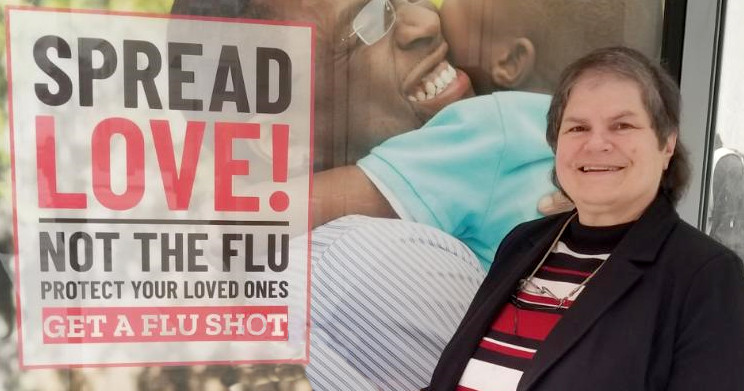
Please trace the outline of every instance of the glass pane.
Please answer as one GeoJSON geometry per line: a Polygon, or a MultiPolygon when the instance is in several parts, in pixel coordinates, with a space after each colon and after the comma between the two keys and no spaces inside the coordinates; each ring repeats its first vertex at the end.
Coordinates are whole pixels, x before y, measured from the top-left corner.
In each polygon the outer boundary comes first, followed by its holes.
{"type": "Polygon", "coordinates": [[[741,71],[744,67],[744,42],[740,38],[744,33],[744,3],[740,1],[727,1],[723,39],[723,48],[720,61],[720,79],[718,88],[718,102],[711,168],[711,179],[709,183],[708,209],[706,225],[706,232],[736,252],[740,257],[744,258],[744,153],[744,121],[744,75],[741,71]]]}
{"type": "MultiPolygon", "coordinates": [[[[0,389],[19,390],[309,390],[338,390],[419,389],[425,386],[442,349],[454,331],[493,258],[500,239],[516,224],[536,217],[539,199],[554,190],[549,178],[553,158],[540,125],[559,74],[566,65],[594,48],[626,44],[658,60],[662,37],[662,1],[552,1],[536,12],[532,1],[506,8],[502,1],[308,0],[0,0],[0,4],[56,8],[57,16],[8,25],[13,39],[0,42],[0,51],[49,57],[44,71],[31,62],[6,73],[4,57],[0,72],[0,339],[0,389]],[[117,208],[116,218],[160,218],[188,198],[188,172],[199,178],[218,176],[213,162],[222,154],[223,180],[194,190],[195,210],[176,210],[173,217],[191,221],[214,208],[218,182],[225,202],[243,202],[231,193],[246,195],[241,176],[260,174],[290,185],[313,175],[313,244],[312,305],[309,312],[312,340],[310,363],[262,364],[184,360],[182,356],[123,367],[125,345],[139,355],[170,349],[196,356],[212,351],[190,341],[128,341],[96,349],[115,366],[82,367],[23,370],[19,362],[35,359],[31,354],[19,358],[17,318],[31,314],[39,320],[42,309],[58,303],[25,306],[29,297],[42,301],[39,285],[31,296],[15,299],[46,256],[48,267],[57,267],[58,251],[40,251],[41,245],[13,259],[13,215],[38,204],[42,193],[74,206],[85,188],[88,202],[98,205],[101,188],[104,198],[118,200],[132,192],[126,147],[130,141],[143,143],[150,153],[146,163],[156,171],[131,175],[159,192],[146,200],[163,202],[150,216],[131,216],[117,208]],[[94,127],[68,129],[57,122],[57,138],[32,137],[36,122],[26,120],[31,151],[19,151],[19,117],[44,109],[61,116],[78,109],[82,120],[133,116],[144,108],[154,122],[174,113],[186,121],[207,123],[203,141],[184,125],[171,140],[149,122],[141,140],[123,131],[107,138],[109,159],[93,160],[91,152],[77,153],[91,138],[71,147],[69,143],[94,127]],[[108,46],[86,41],[89,62],[77,64],[79,40],[69,40],[71,55],[56,46],[55,29],[94,28],[71,22],[68,14],[136,19],[137,13],[182,15],[165,30],[154,15],[149,29],[121,29],[134,56],[124,57],[122,38],[113,43],[107,52],[121,54],[116,63],[103,54],[108,46]],[[289,107],[307,110],[304,145],[292,131],[282,141],[217,139],[213,116],[222,116],[228,124],[266,121],[289,107]],[[516,180],[493,183],[494,145],[519,157],[514,163],[525,171],[516,180]],[[13,52],[24,39],[48,30],[47,49],[13,52]],[[372,162],[361,173],[355,165],[379,147],[391,154],[385,165],[372,162]],[[297,39],[280,28],[314,26],[314,42],[297,39]],[[494,127],[509,122],[510,138],[527,140],[510,148],[494,127]],[[25,169],[26,176],[12,184],[10,134],[14,134],[15,173],[25,169]],[[104,171],[106,184],[93,188],[88,179],[104,171]],[[88,68],[85,95],[76,69],[88,68]],[[301,70],[312,60],[313,88],[301,70]],[[343,215],[351,213],[400,217],[392,220],[343,215]],[[99,109],[109,101],[121,104],[114,112],[99,109]],[[513,31],[529,31],[529,38],[512,40],[513,31]],[[263,25],[263,31],[241,30],[241,25],[263,25]],[[461,126],[467,118],[477,118],[477,126],[461,126]],[[72,88],[66,88],[64,75],[71,75],[72,88]],[[18,155],[25,152],[27,161],[19,165],[18,155]],[[10,200],[19,193],[16,212],[10,200]],[[97,97],[88,105],[81,95],[97,97]],[[34,71],[36,79],[20,76],[34,71]],[[364,39],[353,39],[356,29],[364,39]]],[[[244,239],[228,238],[210,265],[224,266],[235,252],[249,253],[248,227],[244,239]]],[[[179,245],[164,246],[152,239],[153,269],[161,267],[179,245]]],[[[275,213],[300,202],[278,190],[268,202],[275,213]]],[[[184,282],[176,270],[160,270],[140,282],[184,282]]],[[[306,223],[288,245],[290,251],[309,249],[306,223]]],[[[133,282],[132,275],[149,270],[121,271],[116,261],[107,280],[133,282]]],[[[230,278],[245,278],[259,266],[248,261],[234,264],[230,278]]],[[[74,217],[91,221],[105,217],[78,209],[74,217]]],[[[227,307],[216,299],[202,298],[195,306],[227,307]]],[[[146,257],[138,250],[125,260],[139,267],[146,257]]],[[[62,358],[71,362],[97,356],[75,352],[62,358]]],[[[232,138],[249,139],[250,130],[239,127],[232,138]]],[[[109,34],[119,25],[117,20],[94,33],[109,34]]],[[[45,247],[60,246],[53,235],[47,236],[45,247]]],[[[178,283],[172,296],[190,294],[178,283]]],[[[113,299],[100,305],[109,309],[122,303],[113,299]]],[[[239,351],[239,341],[230,341],[229,352],[239,351]]],[[[173,228],[188,234],[191,223],[173,228]]],[[[22,327],[39,327],[43,322],[24,322],[22,327]]],[[[103,235],[92,243],[113,243],[103,235]]],[[[302,194],[308,208],[309,183],[302,194]]],[[[224,295],[232,295],[232,285],[225,285],[224,295]]],[[[285,247],[279,240],[266,247],[285,247]]],[[[36,229],[39,218],[26,224],[36,229]]]]}

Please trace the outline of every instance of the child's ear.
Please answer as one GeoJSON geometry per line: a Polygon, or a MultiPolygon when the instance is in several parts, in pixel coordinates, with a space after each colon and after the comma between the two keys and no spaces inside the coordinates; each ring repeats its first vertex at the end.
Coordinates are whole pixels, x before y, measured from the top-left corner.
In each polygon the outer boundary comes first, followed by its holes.
{"type": "Polygon", "coordinates": [[[492,81],[498,86],[511,89],[518,87],[529,78],[533,71],[535,60],[535,48],[532,42],[528,38],[520,37],[508,40],[498,47],[492,52],[491,65],[491,73],[492,81]]]}

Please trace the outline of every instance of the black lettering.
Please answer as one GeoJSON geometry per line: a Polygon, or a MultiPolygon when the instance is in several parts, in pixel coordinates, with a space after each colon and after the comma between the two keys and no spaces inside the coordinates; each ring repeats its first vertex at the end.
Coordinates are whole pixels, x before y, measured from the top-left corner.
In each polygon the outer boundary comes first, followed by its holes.
{"type": "Polygon", "coordinates": [[[155,45],[147,41],[133,40],[124,40],[123,46],[124,70],[124,96],[126,108],[138,108],[138,97],[137,82],[141,83],[148,105],[150,109],[162,109],[162,105],[154,80],[156,76],[160,73],[162,65],[162,59],[160,53],[155,45]],[[143,54],[147,60],[147,64],[145,68],[139,70],[137,66],[139,54],[143,54]]]}
{"type": "Polygon", "coordinates": [[[209,110],[215,112],[222,111],[224,102],[230,101],[235,103],[238,112],[246,113],[250,112],[248,100],[240,61],[237,48],[236,46],[223,46],[221,52],[216,73],[214,85],[209,110]],[[227,91],[227,79],[229,73],[233,87],[233,91],[227,91]]]}
{"type": "Polygon", "coordinates": [[[289,293],[288,292],[288,282],[286,281],[280,281],[279,283],[279,287],[281,292],[279,295],[280,298],[284,298],[288,297],[289,293]]]}
{"type": "Polygon", "coordinates": [[[69,44],[61,38],[57,36],[48,35],[40,38],[35,42],[33,50],[33,56],[38,67],[55,81],[59,90],[55,93],[51,92],[48,84],[42,83],[37,83],[34,85],[37,98],[43,103],[52,106],[59,106],[69,101],[72,94],[72,82],[67,74],[50,60],[48,56],[48,52],[50,48],[56,49],[58,58],[71,58],[71,50],[69,44]]]}
{"type": "Polygon", "coordinates": [[[40,247],[40,253],[41,271],[45,272],[49,271],[49,260],[50,254],[56,271],[65,271],[65,253],[64,232],[56,232],[56,244],[52,243],[50,236],[48,232],[39,232],[40,247]]]}
{"type": "Polygon", "coordinates": [[[194,72],[190,71],[185,71],[181,68],[183,67],[182,58],[185,55],[202,55],[202,44],[170,42],[168,45],[169,71],[168,73],[169,77],[169,108],[172,110],[185,110],[198,111],[202,110],[203,102],[198,99],[187,99],[183,97],[182,85],[186,83],[194,83],[194,72]]]}
{"type": "Polygon", "coordinates": [[[253,265],[253,234],[245,234],[245,270],[247,272],[263,272],[266,268],[262,265],[253,265]]]}
{"type": "Polygon", "coordinates": [[[175,245],[173,248],[169,247],[169,239],[170,235],[167,233],[161,233],[161,270],[166,272],[170,270],[170,258],[173,257],[175,262],[175,271],[183,271],[183,233],[175,233],[175,245]]]}
{"type": "Polygon", "coordinates": [[[222,254],[223,272],[231,272],[231,257],[237,255],[237,251],[231,247],[231,242],[238,240],[240,240],[241,236],[240,234],[234,234],[225,233],[223,236],[222,245],[223,249],[222,254]]]}
{"type": "Polygon", "coordinates": [[[288,251],[289,234],[281,234],[281,262],[277,264],[276,261],[276,235],[271,233],[268,237],[268,264],[270,269],[275,272],[281,272],[287,269],[288,263],[288,256],[289,250],[288,251]]]}
{"type": "Polygon", "coordinates": [[[104,266],[104,271],[108,272],[112,272],[112,243],[111,245],[113,239],[119,239],[119,233],[113,232],[99,232],[95,234],[96,239],[102,239],[104,244],[103,250],[104,266]]]}
{"type": "Polygon", "coordinates": [[[93,79],[104,79],[110,77],[115,71],[117,64],[117,57],[115,49],[108,41],[97,38],[79,38],[78,43],[79,59],[78,57],[79,87],[79,100],[81,106],[93,106],[93,79]],[[93,68],[93,53],[95,50],[103,55],[103,62],[99,68],[93,68]]]}
{"type": "Polygon", "coordinates": [[[267,286],[268,282],[266,281],[257,281],[256,284],[256,296],[259,298],[264,298],[268,297],[267,294],[268,289],[267,286]]]}
{"type": "Polygon", "coordinates": [[[256,88],[257,112],[262,113],[273,114],[280,113],[287,109],[291,101],[292,79],[292,67],[291,60],[287,53],[280,49],[259,47],[257,50],[256,88]],[[272,103],[269,99],[269,87],[270,83],[269,66],[269,61],[275,61],[278,65],[278,98],[272,103]]]}
{"type": "Polygon", "coordinates": [[[155,239],[158,236],[154,233],[134,233],[133,235],[134,239],[141,240],[141,245],[142,253],[141,251],[142,267],[142,272],[150,272],[150,241],[155,239]]]}
{"type": "Polygon", "coordinates": [[[69,249],[70,263],[72,269],[78,272],[86,272],[91,269],[93,262],[93,244],[91,236],[84,232],[75,232],[70,237],[69,249]],[[81,241],[84,247],[84,261],[82,264],[79,259],[79,248],[81,241]]]}
{"type": "Polygon", "coordinates": [[[207,240],[209,236],[205,233],[189,233],[187,236],[187,249],[188,253],[187,257],[188,267],[188,271],[193,272],[204,272],[208,271],[207,265],[197,265],[196,260],[197,256],[203,255],[203,249],[196,247],[196,242],[202,240],[207,240]]]}

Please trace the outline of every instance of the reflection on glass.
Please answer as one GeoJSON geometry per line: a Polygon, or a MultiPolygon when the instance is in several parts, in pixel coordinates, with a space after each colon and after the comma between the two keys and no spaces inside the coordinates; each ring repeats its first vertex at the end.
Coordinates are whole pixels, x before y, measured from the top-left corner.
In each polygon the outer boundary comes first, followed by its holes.
{"type": "Polygon", "coordinates": [[[741,72],[744,62],[744,42],[737,38],[744,34],[744,29],[741,22],[744,21],[744,2],[729,2],[726,10],[719,87],[719,94],[715,140],[713,147],[706,227],[706,232],[744,258],[744,153],[744,110],[744,76],[741,72]]]}

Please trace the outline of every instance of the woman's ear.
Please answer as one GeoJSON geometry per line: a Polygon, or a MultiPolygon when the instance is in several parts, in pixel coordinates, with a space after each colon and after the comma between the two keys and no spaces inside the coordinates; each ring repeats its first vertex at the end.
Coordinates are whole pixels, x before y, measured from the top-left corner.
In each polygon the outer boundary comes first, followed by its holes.
{"type": "Polygon", "coordinates": [[[525,37],[520,37],[507,40],[493,49],[491,63],[491,74],[492,80],[497,86],[510,89],[514,89],[521,85],[528,80],[534,69],[535,59],[535,48],[531,40],[525,37]]]}
{"type": "Polygon", "coordinates": [[[668,167],[669,163],[674,153],[676,145],[677,137],[678,136],[676,132],[674,132],[668,135],[666,142],[662,148],[662,152],[663,152],[665,156],[664,169],[665,171],[668,167]]]}

